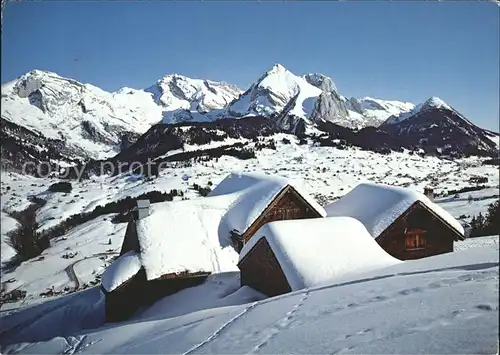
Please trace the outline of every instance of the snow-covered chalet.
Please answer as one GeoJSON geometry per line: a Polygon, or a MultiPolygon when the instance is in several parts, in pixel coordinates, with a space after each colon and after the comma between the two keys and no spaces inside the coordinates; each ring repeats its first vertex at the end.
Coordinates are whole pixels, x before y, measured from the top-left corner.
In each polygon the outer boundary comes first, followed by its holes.
{"type": "Polygon", "coordinates": [[[344,196],[338,200],[325,207],[329,217],[347,216],[359,220],[381,247],[391,255],[401,260],[416,259],[436,255],[453,251],[454,241],[464,240],[464,228],[455,218],[420,192],[411,189],[381,184],[364,183],[357,186],[344,196]]]}
{"type": "Polygon", "coordinates": [[[243,248],[240,254],[238,266],[241,272],[241,286],[246,285],[268,296],[274,296],[306,288],[324,285],[334,282],[351,275],[361,273],[396,264],[401,262],[384,251],[371,236],[361,222],[353,218],[347,217],[333,217],[331,218],[277,221],[263,225],[243,248]]]}
{"type": "Polygon", "coordinates": [[[300,182],[292,181],[284,178],[255,173],[239,174],[231,173],[206,198],[153,204],[138,202],[137,218],[130,222],[127,227],[119,258],[108,268],[102,278],[101,287],[106,296],[106,317],[109,322],[128,318],[139,308],[184,288],[202,283],[211,272],[236,271],[239,257],[238,253],[246,242],[250,241],[257,230],[266,223],[279,220],[326,217],[326,212],[313,198],[306,193],[300,182]]]}

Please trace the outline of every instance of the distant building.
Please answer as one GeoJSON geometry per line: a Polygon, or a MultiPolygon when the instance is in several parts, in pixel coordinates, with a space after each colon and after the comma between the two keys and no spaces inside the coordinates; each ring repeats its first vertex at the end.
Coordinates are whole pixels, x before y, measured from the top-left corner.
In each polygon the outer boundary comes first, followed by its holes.
{"type": "Polygon", "coordinates": [[[289,292],[330,283],[341,280],[352,274],[369,271],[399,263],[400,261],[387,254],[373,239],[361,222],[349,217],[332,217],[330,218],[276,221],[269,223],[260,228],[244,247],[240,255],[238,266],[241,271],[241,285],[246,285],[268,296],[274,296],[289,292]]]}
{"type": "Polygon", "coordinates": [[[357,219],[363,223],[372,236],[389,254],[401,260],[416,259],[453,251],[454,241],[464,240],[464,228],[454,217],[421,193],[409,189],[379,184],[360,184],[340,199],[325,207],[329,216],[347,216],[357,219]]]}
{"type": "Polygon", "coordinates": [[[471,183],[474,183],[479,184],[486,183],[488,182],[488,178],[483,176],[474,176],[469,179],[470,184],[471,183]]]}

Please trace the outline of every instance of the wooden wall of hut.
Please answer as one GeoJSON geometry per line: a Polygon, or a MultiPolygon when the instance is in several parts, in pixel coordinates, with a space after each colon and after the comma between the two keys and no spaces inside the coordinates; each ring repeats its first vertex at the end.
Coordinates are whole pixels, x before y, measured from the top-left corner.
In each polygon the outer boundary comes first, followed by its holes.
{"type": "Polygon", "coordinates": [[[139,310],[144,303],[144,298],[147,288],[147,282],[144,269],[141,269],[134,277],[110,293],[103,290],[105,294],[105,312],[106,322],[116,322],[123,321],[130,318],[133,314],[139,310]]]}
{"type": "Polygon", "coordinates": [[[171,275],[166,275],[160,278],[154,280],[148,281],[147,290],[147,297],[144,298],[145,305],[149,306],[162,298],[178,292],[184,289],[200,285],[205,282],[205,281],[210,274],[209,272],[206,273],[200,273],[186,274],[177,276],[171,275]]]}
{"type": "Polygon", "coordinates": [[[290,292],[291,288],[287,281],[284,273],[274,253],[265,238],[261,238],[242,260],[237,264],[241,272],[241,286],[246,285],[270,297],[290,292]]]}
{"type": "Polygon", "coordinates": [[[454,241],[457,237],[456,232],[449,226],[434,215],[426,208],[421,203],[417,202],[409,208],[409,210],[394,222],[376,241],[391,255],[401,260],[417,259],[430,256],[437,255],[453,251],[453,247],[454,241]]]}
{"type": "Polygon", "coordinates": [[[105,304],[106,322],[117,322],[127,320],[139,310],[143,307],[148,307],[164,297],[171,295],[184,289],[202,284],[211,273],[184,274],[180,277],[175,277],[172,275],[165,275],[165,277],[149,281],[146,278],[145,269],[141,269],[132,279],[125,283],[115,290],[109,293],[104,290],[105,296],[105,304]]]}
{"type": "Polygon", "coordinates": [[[265,224],[273,221],[301,219],[323,217],[314,209],[291,187],[286,187],[275,199],[264,212],[250,227],[244,236],[245,241],[247,241],[254,235],[257,230],[265,224]]]}

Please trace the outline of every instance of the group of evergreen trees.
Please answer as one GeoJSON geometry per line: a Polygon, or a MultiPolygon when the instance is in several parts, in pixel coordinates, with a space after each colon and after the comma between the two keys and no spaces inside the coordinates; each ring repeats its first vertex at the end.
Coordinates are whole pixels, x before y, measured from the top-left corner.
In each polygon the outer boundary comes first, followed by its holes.
{"type": "Polygon", "coordinates": [[[489,205],[486,214],[479,213],[479,215],[472,218],[471,223],[470,237],[477,237],[491,235],[496,235],[500,234],[500,210],[499,201],[495,201],[489,205]]]}

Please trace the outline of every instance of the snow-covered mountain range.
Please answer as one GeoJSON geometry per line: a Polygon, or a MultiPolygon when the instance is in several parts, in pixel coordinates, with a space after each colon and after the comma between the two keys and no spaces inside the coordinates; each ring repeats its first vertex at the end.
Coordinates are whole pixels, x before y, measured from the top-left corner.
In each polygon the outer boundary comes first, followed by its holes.
{"type": "Polygon", "coordinates": [[[211,121],[224,116],[226,107],[241,93],[240,89],[233,85],[221,82],[188,78],[184,76],[176,74],[172,74],[159,79],[156,84],[144,90],[152,94],[155,103],[161,107],[162,113],[162,122],[167,124],[188,121],[211,121]]]}
{"type": "MultiPolygon", "coordinates": [[[[280,64],[276,64],[244,91],[228,83],[190,78],[176,74],[167,75],[146,89],[123,88],[114,93],[107,92],[89,84],[84,84],[47,71],[34,70],[2,86],[2,127],[2,137],[10,140],[9,151],[2,150],[2,156],[12,159],[20,152],[24,155],[49,155],[52,160],[93,159],[105,159],[116,155],[157,123],[170,124],[203,122],[208,123],[224,119],[238,119],[258,116],[276,120],[274,126],[279,131],[304,132],[304,127],[322,125],[326,123],[357,130],[366,127],[387,127],[397,124],[411,117],[420,117],[419,113],[435,107],[448,108],[437,112],[452,112],[473,128],[467,128],[465,133],[476,132],[473,139],[487,139],[487,143],[482,142],[475,144],[487,150],[490,140],[480,135],[481,130],[441,100],[432,98],[418,105],[407,102],[382,100],[369,97],[359,98],[348,98],[340,94],[331,78],[317,73],[300,76],[294,74],[280,64]],[[30,154],[24,151],[27,145],[30,149],[30,154]]],[[[391,132],[401,136],[402,130],[391,128],[391,132]]]]}
{"type": "Polygon", "coordinates": [[[462,151],[466,154],[475,154],[482,155],[481,152],[487,153],[498,149],[499,145],[499,134],[478,127],[449,105],[437,97],[432,97],[422,103],[416,106],[410,111],[389,117],[380,127],[382,129],[397,136],[417,140],[422,144],[436,146],[439,151],[446,154],[455,149],[457,140],[461,142],[462,151]]]}

